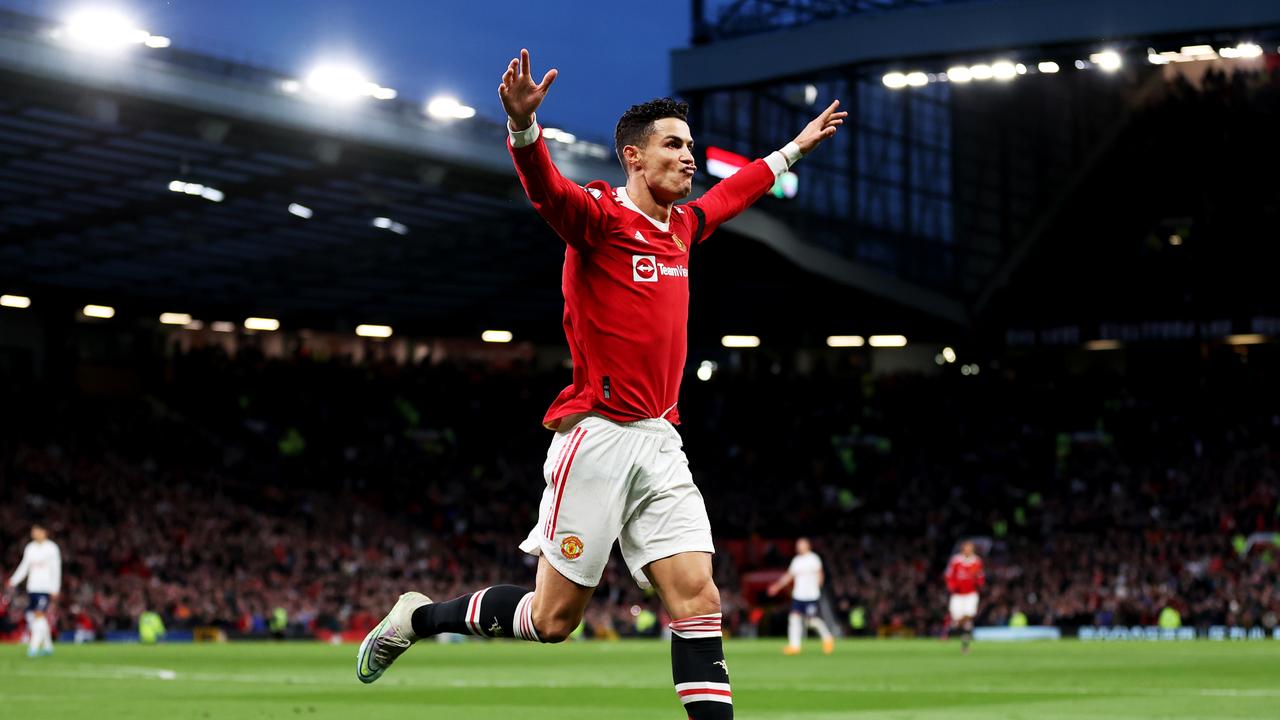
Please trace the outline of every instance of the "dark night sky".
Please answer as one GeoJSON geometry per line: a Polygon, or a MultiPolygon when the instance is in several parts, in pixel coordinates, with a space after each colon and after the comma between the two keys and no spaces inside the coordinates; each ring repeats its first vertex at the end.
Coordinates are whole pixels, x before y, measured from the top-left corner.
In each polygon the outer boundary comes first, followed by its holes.
{"type": "Polygon", "coordinates": [[[417,101],[447,91],[491,118],[503,117],[495,89],[506,63],[524,46],[530,49],[538,77],[549,67],[559,67],[561,73],[541,115],[545,120],[587,137],[610,138],[616,118],[631,104],[669,93],[669,51],[688,44],[690,33],[689,0],[645,0],[641,2],[571,2],[567,0],[159,0],[0,0],[2,5],[57,18],[79,7],[106,6],[121,9],[152,33],[169,36],[176,46],[301,74],[319,58],[345,57],[357,59],[372,81],[397,89],[402,98],[417,101]]]}

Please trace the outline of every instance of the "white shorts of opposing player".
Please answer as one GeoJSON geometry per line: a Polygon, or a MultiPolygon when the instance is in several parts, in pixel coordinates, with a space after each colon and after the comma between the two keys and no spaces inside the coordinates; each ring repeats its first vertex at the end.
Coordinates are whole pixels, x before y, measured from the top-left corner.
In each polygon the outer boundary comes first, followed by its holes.
{"type": "Polygon", "coordinates": [[[570,428],[556,432],[543,467],[546,486],[541,500],[538,523],[519,547],[528,554],[544,556],[565,578],[589,588],[598,585],[616,539],[632,576],[643,589],[649,586],[642,569],[653,561],[685,552],[714,552],[709,522],[702,494],[694,484],[678,432],[670,422],[658,418],[620,424],[596,415],[589,415],[570,428]]]}
{"type": "Polygon", "coordinates": [[[949,603],[949,611],[953,622],[958,622],[966,618],[974,618],[977,614],[979,597],[977,591],[972,593],[956,594],[951,595],[949,603]]]}

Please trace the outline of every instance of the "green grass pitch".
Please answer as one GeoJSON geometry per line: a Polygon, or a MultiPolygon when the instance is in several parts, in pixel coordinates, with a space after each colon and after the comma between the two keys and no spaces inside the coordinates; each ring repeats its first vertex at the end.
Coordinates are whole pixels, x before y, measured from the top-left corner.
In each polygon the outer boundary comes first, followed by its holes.
{"type": "MultiPolygon", "coordinates": [[[[667,645],[656,641],[578,643],[549,647],[510,642],[453,644],[425,643],[412,649],[376,685],[362,686],[354,676],[355,646],[251,643],[144,647],[124,645],[60,646],[53,657],[27,660],[22,646],[0,646],[0,717],[28,720],[74,719],[287,719],[382,720],[452,718],[486,720],[684,718],[671,685],[667,645]]],[[[731,641],[727,646],[737,718],[748,720],[910,719],[1026,719],[1280,718],[1280,643],[1077,643],[977,644],[972,655],[960,656],[957,644],[934,641],[845,641],[827,658],[811,640],[800,657],[782,657],[778,641],[731,641]]]]}

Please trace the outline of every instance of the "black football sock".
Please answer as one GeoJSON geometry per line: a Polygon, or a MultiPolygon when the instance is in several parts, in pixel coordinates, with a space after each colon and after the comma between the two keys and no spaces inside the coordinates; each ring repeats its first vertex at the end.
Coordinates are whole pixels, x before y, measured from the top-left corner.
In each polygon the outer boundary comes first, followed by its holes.
{"type": "Polygon", "coordinates": [[[722,646],[721,615],[717,613],[671,621],[670,626],[672,633],[672,657],[673,679],[676,691],[690,720],[733,720],[733,708],[729,677],[722,646]]]}
{"type": "Polygon", "coordinates": [[[531,613],[533,593],[525,588],[509,585],[499,585],[461,596],[450,601],[422,606],[412,613],[413,632],[421,638],[445,632],[487,637],[509,637],[534,641],[540,641],[533,625],[531,613]]]}

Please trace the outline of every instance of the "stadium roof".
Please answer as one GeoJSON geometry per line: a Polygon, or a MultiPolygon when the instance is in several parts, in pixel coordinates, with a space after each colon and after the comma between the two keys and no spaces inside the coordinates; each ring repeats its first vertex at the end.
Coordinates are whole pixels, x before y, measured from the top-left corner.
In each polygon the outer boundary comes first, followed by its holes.
{"type": "MultiPolygon", "coordinates": [[[[493,325],[522,329],[522,336],[559,334],[561,244],[529,208],[502,145],[502,125],[479,117],[453,122],[431,119],[418,107],[399,100],[334,107],[283,91],[285,75],[169,48],[140,48],[125,57],[107,58],[72,49],[50,37],[50,26],[29,16],[0,12],[0,184],[0,290],[54,294],[67,302],[107,302],[143,316],[174,309],[204,317],[278,316],[294,327],[338,328],[366,322],[395,322],[398,332],[465,335],[493,325]]],[[[943,297],[887,281],[886,292],[904,291],[905,302],[943,307],[945,312],[902,310],[902,301],[874,301],[850,289],[847,270],[756,212],[741,221],[741,231],[769,246],[721,256],[723,277],[751,278],[764,291],[733,308],[738,313],[755,305],[761,326],[777,315],[778,297],[802,287],[830,299],[823,307],[845,321],[853,304],[897,330],[896,319],[963,313],[943,297]],[[829,277],[825,280],[776,266],[777,253],[797,255],[801,266],[829,277]],[[747,265],[760,257],[774,258],[767,273],[747,265]]],[[[609,149],[581,141],[553,143],[559,166],[573,179],[621,178],[609,149]]]]}

